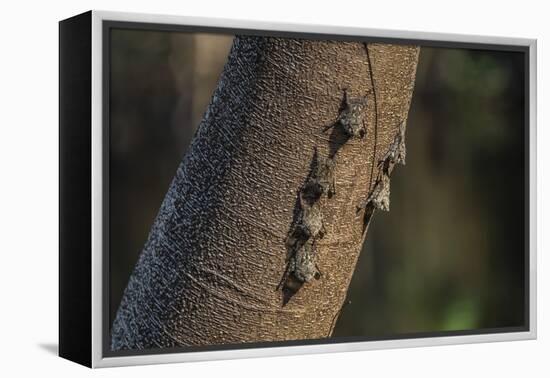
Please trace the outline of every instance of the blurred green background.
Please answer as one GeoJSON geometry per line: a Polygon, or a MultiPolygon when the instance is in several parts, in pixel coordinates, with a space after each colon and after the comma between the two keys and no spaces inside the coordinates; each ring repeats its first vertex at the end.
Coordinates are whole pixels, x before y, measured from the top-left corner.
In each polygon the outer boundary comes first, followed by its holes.
{"type": "MultiPolygon", "coordinates": [[[[525,248],[524,195],[524,58],[522,53],[422,47],[407,132],[407,165],[396,169],[392,176],[391,213],[376,212],[348,294],[350,301],[343,309],[333,336],[386,336],[411,333],[521,326],[524,322],[524,254],[525,248]]],[[[162,200],[210,99],[226,59],[233,37],[229,35],[129,30],[119,29],[111,31],[111,86],[110,109],[111,145],[110,170],[110,313],[113,318],[130,274],[142,248],[162,200]]]]}

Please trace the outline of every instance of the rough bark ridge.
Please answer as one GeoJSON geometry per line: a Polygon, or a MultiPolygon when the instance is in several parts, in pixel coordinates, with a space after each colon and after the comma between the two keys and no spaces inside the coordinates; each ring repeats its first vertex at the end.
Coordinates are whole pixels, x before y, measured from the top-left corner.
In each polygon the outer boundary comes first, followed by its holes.
{"type": "Polygon", "coordinates": [[[143,348],[320,338],[329,337],[346,295],[372,210],[368,206],[358,209],[372,193],[380,170],[379,160],[384,159],[407,115],[412,93],[419,48],[412,46],[237,36],[215,93],[197,133],[169,189],[140,258],[130,279],[112,328],[112,346],[113,350],[143,348]],[[325,235],[314,242],[314,258],[320,274],[315,279],[301,284],[284,305],[280,283],[288,267],[287,239],[301,210],[299,196],[319,157],[333,159],[334,195],[318,199],[325,235]],[[337,123],[346,106],[344,98],[366,98],[363,121],[365,132],[363,137],[349,137],[337,123]]]}

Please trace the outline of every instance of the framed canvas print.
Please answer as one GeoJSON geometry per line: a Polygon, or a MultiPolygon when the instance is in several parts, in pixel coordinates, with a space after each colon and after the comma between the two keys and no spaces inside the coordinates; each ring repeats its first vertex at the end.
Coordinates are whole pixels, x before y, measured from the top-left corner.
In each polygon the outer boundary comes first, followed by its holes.
{"type": "Polygon", "coordinates": [[[60,263],[59,354],[89,367],[95,367],[525,339],[536,337],[536,190],[536,40],[289,24],[91,11],[60,22],[60,263]]]}

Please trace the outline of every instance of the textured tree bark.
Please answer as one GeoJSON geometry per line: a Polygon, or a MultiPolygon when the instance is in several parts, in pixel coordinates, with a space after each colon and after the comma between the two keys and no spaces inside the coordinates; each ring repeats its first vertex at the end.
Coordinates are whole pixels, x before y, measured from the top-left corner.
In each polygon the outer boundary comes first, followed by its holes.
{"type": "Polygon", "coordinates": [[[380,170],[379,160],[384,159],[407,116],[413,89],[419,48],[414,46],[256,37],[236,37],[227,62],[210,105],[168,191],[143,251],[128,284],[112,328],[112,345],[113,350],[322,338],[330,336],[348,289],[372,211],[357,208],[373,193],[380,170]],[[288,266],[287,238],[300,211],[299,194],[315,162],[315,156],[334,158],[335,195],[319,200],[326,235],[315,242],[315,258],[320,274],[319,279],[304,283],[286,302],[280,285],[288,266]],[[344,105],[344,92],[351,98],[366,98],[363,120],[366,132],[363,138],[347,136],[336,123],[344,105]]]}

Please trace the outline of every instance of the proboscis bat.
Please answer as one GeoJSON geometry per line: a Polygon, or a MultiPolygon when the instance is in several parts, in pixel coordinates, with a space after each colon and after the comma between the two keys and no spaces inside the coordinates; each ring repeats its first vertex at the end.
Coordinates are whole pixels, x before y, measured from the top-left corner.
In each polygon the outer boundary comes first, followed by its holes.
{"type": "Polygon", "coordinates": [[[361,138],[365,137],[367,131],[364,125],[364,115],[367,105],[367,97],[350,97],[347,92],[347,90],[344,90],[344,105],[339,114],[334,125],[329,126],[328,128],[332,127],[336,125],[340,125],[345,133],[350,137],[361,138]]]}
{"type": "Polygon", "coordinates": [[[370,203],[376,209],[385,211],[389,211],[390,207],[390,178],[387,173],[383,172],[377,181],[371,194],[366,201],[358,206],[358,209],[365,209],[370,203]]]}
{"type": "Polygon", "coordinates": [[[298,235],[303,235],[307,241],[307,239],[311,239],[322,238],[325,233],[325,229],[321,210],[319,202],[316,202],[310,205],[302,204],[302,211],[300,219],[296,226],[298,235]]]}
{"type": "Polygon", "coordinates": [[[300,199],[303,205],[308,206],[319,200],[322,195],[325,194],[330,198],[336,193],[335,188],[334,171],[335,161],[331,158],[319,158],[318,155],[314,170],[303,187],[300,194],[300,199]]]}
{"type": "Polygon", "coordinates": [[[402,121],[400,125],[397,133],[389,147],[388,152],[384,156],[382,160],[380,160],[379,164],[384,164],[384,170],[387,172],[391,171],[391,170],[395,164],[400,164],[405,165],[406,157],[405,133],[406,127],[406,121],[402,121]]]}
{"type": "Polygon", "coordinates": [[[277,288],[277,290],[282,287],[284,296],[283,297],[283,305],[287,303],[294,294],[300,289],[303,284],[311,281],[314,279],[320,279],[321,273],[315,261],[315,257],[314,242],[307,242],[301,245],[296,245],[292,248],[291,253],[287,260],[287,266],[280,282],[277,288]]]}
{"type": "Polygon", "coordinates": [[[317,172],[317,181],[322,193],[327,195],[330,198],[336,193],[334,175],[335,162],[334,158],[326,158],[319,162],[317,172]]]}
{"type": "Polygon", "coordinates": [[[294,255],[290,257],[288,272],[301,282],[305,283],[309,282],[313,279],[319,279],[321,275],[315,261],[315,257],[314,248],[312,243],[307,243],[295,251],[294,255]]]}

